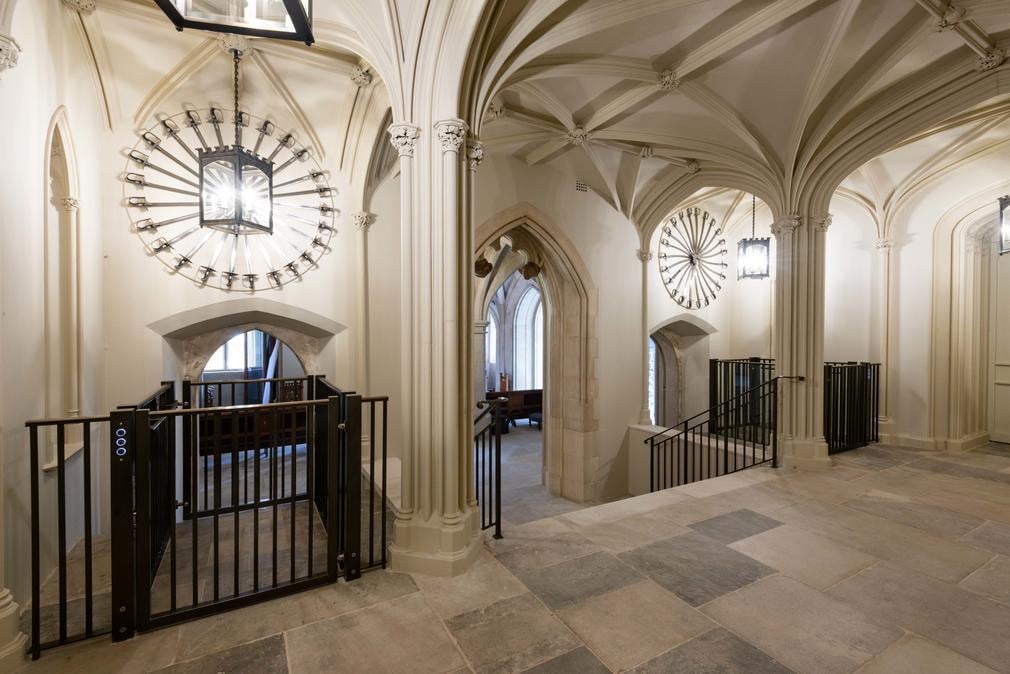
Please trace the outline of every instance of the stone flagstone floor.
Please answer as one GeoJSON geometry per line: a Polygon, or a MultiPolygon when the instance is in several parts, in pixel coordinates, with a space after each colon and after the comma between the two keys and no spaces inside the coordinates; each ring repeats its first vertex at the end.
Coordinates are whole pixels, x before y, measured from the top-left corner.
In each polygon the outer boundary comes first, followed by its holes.
{"type": "Polygon", "coordinates": [[[475,567],[453,580],[376,571],[351,584],[341,583],[272,602],[153,632],[115,646],[103,638],[49,652],[24,672],[465,672],[722,672],[899,673],[1010,672],[1010,447],[993,445],[968,453],[935,453],[876,446],[839,455],[829,473],[796,473],[760,468],[688,486],[506,527],[504,540],[490,540],[475,567]]]}

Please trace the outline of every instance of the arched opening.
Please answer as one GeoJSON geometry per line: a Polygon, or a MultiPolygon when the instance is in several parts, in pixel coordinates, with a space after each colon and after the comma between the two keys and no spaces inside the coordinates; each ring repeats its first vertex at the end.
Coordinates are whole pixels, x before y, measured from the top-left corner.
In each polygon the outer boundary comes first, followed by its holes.
{"type": "Polygon", "coordinates": [[[199,378],[201,393],[204,397],[201,403],[202,407],[280,402],[304,399],[306,372],[301,360],[290,346],[270,333],[256,327],[232,335],[218,347],[208,360],[199,378]]]}
{"type": "MultiPolygon", "coordinates": [[[[64,109],[60,109],[52,119],[46,151],[46,179],[44,283],[45,293],[45,361],[47,385],[46,414],[52,417],[75,417],[81,414],[80,304],[79,283],[78,208],[75,160],[64,109]]],[[[80,428],[75,426],[68,430],[62,451],[68,457],[83,446],[80,428]]],[[[54,466],[56,459],[55,438],[47,462],[54,466]]]]}
{"type": "Polygon", "coordinates": [[[520,437],[516,430],[533,434],[543,451],[525,455],[527,476],[540,478],[537,484],[525,486],[526,492],[510,494],[522,498],[511,513],[505,496],[510,488],[503,469],[503,517],[507,521],[545,517],[575,507],[575,503],[598,500],[603,489],[603,470],[598,466],[593,405],[595,394],[595,295],[587,271],[571,243],[564,239],[546,216],[525,202],[498,214],[480,227],[475,238],[477,255],[490,265],[489,271],[476,278],[474,364],[475,398],[484,399],[490,387],[500,392],[504,373],[508,387],[529,386],[529,405],[520,422],[510,428],[509,437],[520,437]],[[521,369],[517,374],[515,357],[506,357],[505,350],[514,350],[521,369]],[[539,402],[541,413],[530,422],[529,414],[539,402]],[[530,497],[535,491],[543,491],[542,497],[530,497]],[[493,343],[495,367],[490,358],[493,343]]]}
{"type": "Polygon", "coordinates": [[[682,398],[680,362],[677,352],[679,337],[674,329],[663,328],[653,333],[648,340],[649,366],[649,405],[651,421],[655,425],[667,428],[676,425],[682,418],[681,402],[682,398]]]}

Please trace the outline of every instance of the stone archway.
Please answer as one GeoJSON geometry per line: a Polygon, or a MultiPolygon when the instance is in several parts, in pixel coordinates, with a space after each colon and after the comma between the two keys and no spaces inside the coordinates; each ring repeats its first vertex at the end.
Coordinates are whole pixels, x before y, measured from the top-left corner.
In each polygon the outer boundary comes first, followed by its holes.
{"type": "MultiPolygon", "coordinates": [[[[475,255],[485,275],[475,278],[474,316],[485,317],[494,292],[504,279],[527,264],[527,273],[534,273],[542,293],[545,310],[544,445],[546,468],[545,482],[551,493],[578,502],[599,501],[601,488],[598,451],[595,443],[596,353],[597,294],[586,267],[571,242],[564,237],[548,216],[527,202],[521,202],[491,217],[477,229],[475,255]]],[[[476,325],[475,358],[483,369],[483,336],[486,323],[476,325]]]]}

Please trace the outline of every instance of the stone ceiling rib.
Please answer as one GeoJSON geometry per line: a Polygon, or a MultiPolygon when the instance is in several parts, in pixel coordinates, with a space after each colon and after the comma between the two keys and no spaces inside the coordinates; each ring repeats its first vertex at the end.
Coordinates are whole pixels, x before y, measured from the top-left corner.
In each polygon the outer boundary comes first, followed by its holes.
{"type": "Polygon", "coordinates": [[[320,159],[325,157],[325,148],[315,128],[295,97],[290,91],[265,57],[256,50],[252,50],[250,55],[252,62],[256,65],[297,122],[309,138],[314,151],[320,159]]]}
{"type": "Polygon", "coordinates": [[[134,123],[139,126],[144,124],[154,113],[163,101],[167,98],[183,84],[199,72],[216,56],[220,53],[220,45],[215,38],[209,37],[203,41],[194,49],[188,53],[159,80],[142,101],[133,116],[134,123]]]}
{"type": "Polygon", "coordinates": [[[756,11],[721,34],[692,51],[677,63],[670,66],[677,78],[681,80],[769,29],[779,24],[819,0],[778,0],[756,11]]]}

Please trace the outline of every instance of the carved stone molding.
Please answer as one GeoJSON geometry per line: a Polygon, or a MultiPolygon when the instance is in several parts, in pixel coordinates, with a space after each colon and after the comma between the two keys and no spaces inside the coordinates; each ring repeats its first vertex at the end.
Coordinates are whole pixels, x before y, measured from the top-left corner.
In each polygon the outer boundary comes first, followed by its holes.
{"type": "Polygon", "coordinates": [[[361,65],[356,65],[352,70],[350,76],[351,81],[359,88],[363,88],[368,86],[373,82],[373,77],[370,71],[365,67],[361,65]]]}
{"type": "Polygon", "coordinates": [[[888,250],[893,247],[894,243],[893,239],[887,238],[879,238],[875,241],[874,245],[876,249],[884,251],[888,250]]]}
{"type": "Polygon", "coordinates": [[[702,169],[698,161],[694,159],[688,159],[685,165],[685,170],[690,174],[694,174],[698,173],[702,169]]]}
{"type": "Polygon", "coordinates": [[[670,91],[678,88],[680,84],[680,80],[673,69],[667,69],[658,74],[657,79],[657,87],[664,91],[670,91]]]}
{"type": "Polygon", "coordinates": [[[638,249],[636,252],[637,257],[641,262],[646,263],[653,259],[653,253],[649,250],[638,249]]]}
{"type": "Polygon", "coordinates": [[[828,214],[823,216],[816,216],[809,219],[814,230],[818,232],[826,232],[830,227],[832,223],[832,214],[828,214]]]}
{"type": "Polygon", "coordinates": [[[463,121],[458,119],[450,119],[436,122],[434,126],[443,153],[448,152],[458,152],[460,148],[466,140],[466,133],[468,129],[468,125],[463,121]]]}
{"type": "Polygon", "coordinates": [[[353,215],[353,222],[355,229],[367,232],[369,228],[375,221],[375,214],[368,212],[358,212],[353,215]]]}
{"type": "Polygon", "coordinates": [[[215,36],[219,44],[224,51],[230,54],[236,50],[242,54],[248,53],[252,48],[251,40],[247,36],[225,33],[217,33],[215,36]]]}
{"type": "Polygon", "coordinates": [[[17,40],[10,36],[0,34],[0,73],[17,65],[21,48],[17,40]]]}
{"type": "Polygon", "coordinates": [[[467,143],[467,158],[468,166],[471,171],[475,171],[485,157],[485,147],[479,140],[471,139],[467,143]]]}
{"type": "Polygon", "coordinates": [[[641,148],[640,152],[640,156],[644,159],[648,159],[653,157],[654,151],[652,147],[646,145],[641,148]]]}
{"type": "Polygon", "coordinates": [[[792,234],[800,225],[800,216],[793,214],[782,217],[771,226],[771,233],[776,236],[792,234]]]}
{"type": "Polygon", "coordinates": [[[492,99],[488,106],[484,117],[484,121],[487,122],[495,121],[501,119],[505,116],[505,108],[500,99],[492,99]]]}
{"type": "Polygon", "coordinates": [[[944,12],[936,26],[936,32],[944,32],[952,29],[960,22],[964,19],[966,13],[964,8],[950,4],[944,12]]]}
{"type": "Polygon", "coordinates": [[[63,4],[72,10],[85,14],[91,14],[96,8],[96,0],[62,0],[63,4]]]}
{"type": "Polygon", "coordinates": [[[414,125],[403,123],[396,123],[389,126],[387,130],[390,136],[390,142],[397,150],[400,157],[413,157],[415,152],[416,143],[420,135],[420,129],[414,125]]]}
{"type": "Polygon", "coordinates": [[[581,126],[576,126],[570,131],[568,133],[566,137],[567,142],[576,146],[580,146],[590,140],[590,134],[581,126]]]}
{"type": "Polygon", "coordinates": [[[995,47],[988,49],[985,55],[979,57],[977,66],[980,71],[987,71],[992,70],[1000,66],[1006,59],[1006,54],[1005,50],[995,47]]]}
{"type": "Polygon", "coordinates": [[[79,210],[79,199],[72,197],[65,197],[57,200],[56,205],[60,210],[71,212],[79,210]]]}

